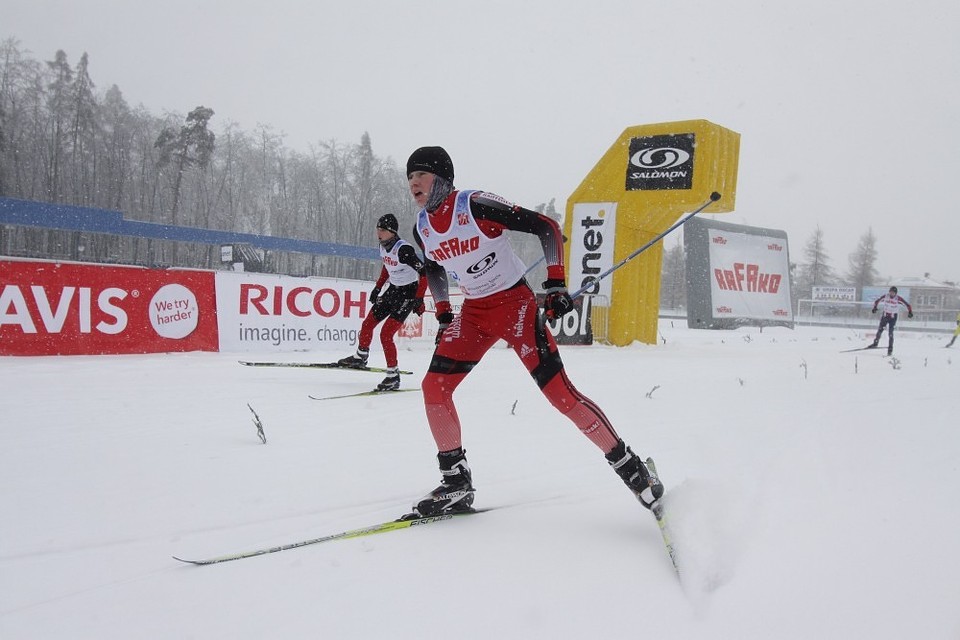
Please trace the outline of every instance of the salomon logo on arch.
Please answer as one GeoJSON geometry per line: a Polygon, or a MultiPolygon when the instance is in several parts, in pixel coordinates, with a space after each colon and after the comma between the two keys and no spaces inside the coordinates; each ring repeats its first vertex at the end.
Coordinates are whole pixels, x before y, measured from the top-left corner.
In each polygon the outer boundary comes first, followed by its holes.
{"type": "Polygon", "coordinates": [[[692,188],[693,177],[695,138],[694,133],[671,135],[661,135],[633,138],[630,142],[627,166],[625,189],[629,191],[642,190],[688,189],[692,188]]]}

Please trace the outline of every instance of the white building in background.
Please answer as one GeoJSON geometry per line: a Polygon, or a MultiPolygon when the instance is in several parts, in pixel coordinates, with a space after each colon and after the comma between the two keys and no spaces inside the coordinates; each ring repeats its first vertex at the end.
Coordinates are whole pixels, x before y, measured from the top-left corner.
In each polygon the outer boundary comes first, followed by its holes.
{"type": "Polygon", "coordinates": [[[910,294],[909,300],[912,306],[917,319],[935,322],[954,321],[960,306],[960,287],[952,283],[943,283],[930,279],[926,273],[923,277],[908,277],[889,280],[886,286],[896,286],[900,291],[909,290],[910,294]]]}

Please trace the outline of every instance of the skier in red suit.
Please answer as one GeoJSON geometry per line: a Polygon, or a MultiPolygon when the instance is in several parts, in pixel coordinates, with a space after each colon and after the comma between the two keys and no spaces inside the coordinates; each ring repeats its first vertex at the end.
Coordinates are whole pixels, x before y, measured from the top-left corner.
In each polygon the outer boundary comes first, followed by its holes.
{"type": "Polygon", "coordinates": [[[388,213],[379,218],[376,230],[383,267],[370,295],[373,306],[361,325],[356,353],[337,361],[340,366],[354,368],[366,367],[375,328],[379,323],[385,322],[379,335],[387,366],[386,377],[376,386],[376,391],[396,391],[400,386],[397,349],[393,338],[411,312],[421,315],[424,310],[423,298],[426,287],[426,281],[422,274],[423,264],[412,246],[398,236],[398,221],[394,215],[388,213]],[[388,284],[389,288],[381,295],[382,288],[388,284]]]}
{"type": "Polygon", "coordinates": [[[526,268],[510,245],[507,230],[538,235],[547,263],[545,314],[556,319],[574,308],[565,284],[561,231],[554,220],[483,191],[456,191],[453,162],[442,147],[422,147],[413,152],[406,165],[410,192],[420,209],[412,237],[425,253],[424,271],[436,305],[436,316],[440,326],[435,352],[422,385],[427,418],[437,446],[442,483],[413,506],[421,517],[471,509],[475,491],[462,443],[461,424],[452,396],[457,387],[496,342],[502,339],[514,350],[546,398],[604,453],[609,463],[643,505],[650,509],[663,493],[663,487],[638,456],[626,446],[600,408],[575,388],[568,378],[556,344],[538,308],[536,296],[524,278],[526,268]],[[449,279],[457,283],[466,300],[459,314],[453,315],[448,296],[449,279]]]}

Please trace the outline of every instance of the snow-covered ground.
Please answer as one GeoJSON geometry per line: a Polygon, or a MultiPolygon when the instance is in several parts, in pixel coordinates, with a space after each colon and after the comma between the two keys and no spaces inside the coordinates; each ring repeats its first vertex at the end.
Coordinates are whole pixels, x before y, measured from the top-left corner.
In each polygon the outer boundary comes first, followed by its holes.
{"type": "MultiPolygon", "coordinates": [[[[241,367],[236,353],[96,357],[4,358],[0,363],[3,417],[0,447],[0,638],[503,638],[956,639],[960,635],[960,349],[945,350],[946,335],[900,333],[894,360],[879,351],[839,353],[866,342],[854,329],[805,328],[716,332],[688,330],[680,321],[661,321],[662,343],[656,346],[564,348],[564,360],[573,383],[600,404],[635,451],[657,458],[684,576],[678,583],[653,518],[638,505],[590,442],[547,404],[510,350],[494,349],[457,392],[479,506],[511,506],[477,516],[205,567],[180,564],[170,556],[206,557],[309,539],[394,518],[440,480],[419,393],[318,402],[306,397],[364,390],[378,382],[378,375],[354,372],[241,367]],[[268,444],[260,443],[246,403],[262,417],[268,444]]],[[[431,355],[426,346],[401,350],[401,365],[422,375],[431,355]]],[[[345,354],[321,353],[287,357],[325,360],[345,354]]],[[[371,364],[383,364],[375,346],[371,364]]]]}

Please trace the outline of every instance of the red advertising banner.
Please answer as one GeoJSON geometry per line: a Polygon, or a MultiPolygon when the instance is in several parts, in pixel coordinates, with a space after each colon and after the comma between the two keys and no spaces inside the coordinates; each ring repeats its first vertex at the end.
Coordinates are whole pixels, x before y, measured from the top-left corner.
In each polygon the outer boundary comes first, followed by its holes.
{"type": "Polygon", "coordinates": [[[0,261],[0,355],[63,355],[152,353],[218,350],[218,342],[213,272],[150,269],[146,268],[32,261],[0,261]]]}

